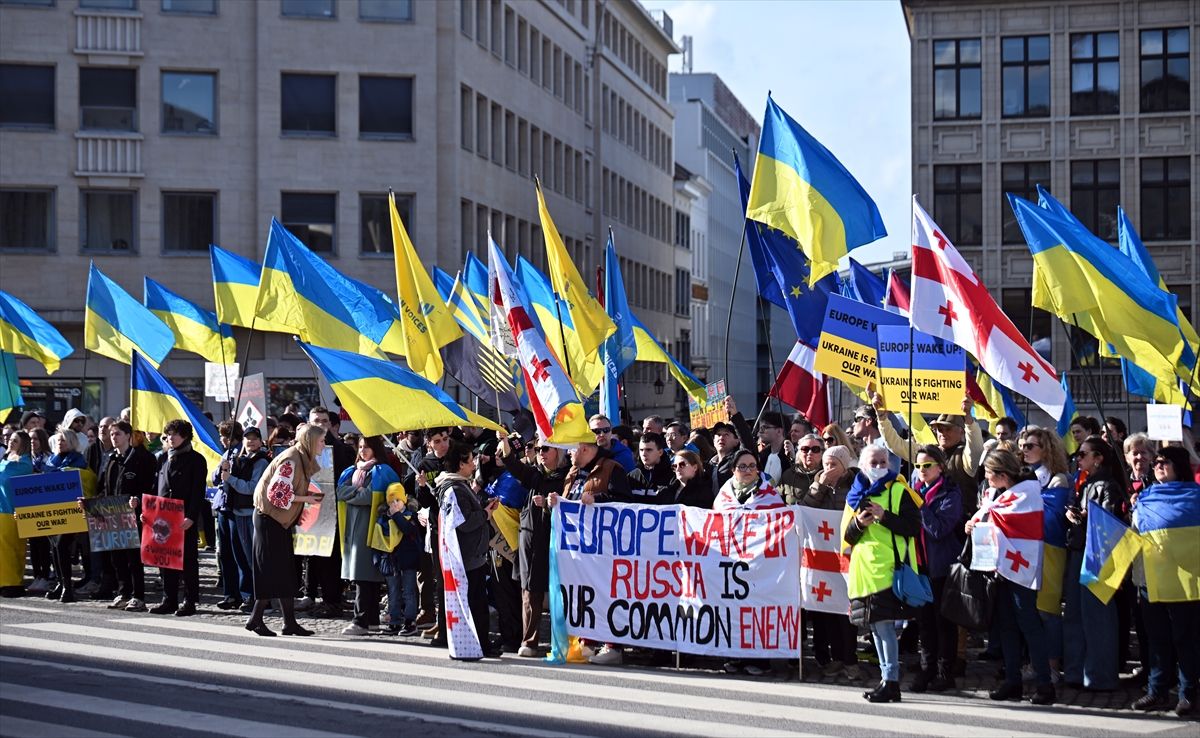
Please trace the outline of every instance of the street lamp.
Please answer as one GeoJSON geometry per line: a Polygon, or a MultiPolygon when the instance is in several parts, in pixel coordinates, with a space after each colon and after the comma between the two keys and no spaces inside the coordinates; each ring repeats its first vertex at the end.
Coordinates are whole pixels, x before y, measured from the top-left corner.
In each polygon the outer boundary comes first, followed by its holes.
{"type": "Polygon", "coordinates": [[[656,395],[662,395],[665,388],[665,384],[661,376],[657,376],[653,384],[654,390],[656,395]]]}

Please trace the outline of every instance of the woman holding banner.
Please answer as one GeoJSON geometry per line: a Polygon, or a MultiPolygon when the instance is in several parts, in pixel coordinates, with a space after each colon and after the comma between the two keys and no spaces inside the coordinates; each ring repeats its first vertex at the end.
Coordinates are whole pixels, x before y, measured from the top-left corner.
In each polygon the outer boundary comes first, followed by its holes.
{"type": "Polygon", "coordinates": [[[30,452],[31,441],[29,433],[23,430],[12,433],[8,440],[5,456],[0,462],[0,595],[7,597],[21,597],[24,593],[25,540],[18,536],[14,514],[14,501],[9,479],[34,473],[30,452]]]}
{"type": "Polygon", "coordinates": [[[309,494],[309,480],[320,469],[318,460],[325,447],[325,429],[315,424],[302,424],[297,430],[297,442],[275,458],[265,471],[254,493],[254,511],[253,581],[255,601],[246,629],[261,636],[275,636],[262,619],[271,600],[278,599],[285,625],[283,635],[309,636],[314,632],[300,626],[295,619],[294,599],[298,586],[293,558],[293,541],[292,530],[308,502],[320,502],[322,496],[309,494]]]}
{"type": "MultiPolygon", "coordinates": [[[[133,444],[135,434],[129,422],[121,420],[109,425],[109,436],[112,448],[99,481],[99,494],[127,499],[131,509],[139,514],[142,496],[154,492],[157,473],[155,457],[143,446],[133,444]]],[[[145,611],[144,569],[139,548],[111,550],[104,554],[113,569],[119,588],[109,608],[137,612],[145,611]]]]}
{"type": "Polygon", "coordinates": [[[379,586],[386,581],[374,563],[368,539],[374,522],[376,508],[383,503],[389,485],[399,483],[399,476],[386,464],[387,452],[381,436],[370,436],[359,439],[357,462],[343,471],[337,483],[336,493],[344,547],[340,578],[355,582],[354,616],[352,622],[342,630],[342,635],[361,636],[380,630],[379,586]]]}
{"type": "Polygon", "coordinates": [[[871,629],[881,668],[881,681],[875,689],[863,693],[869,702],[901,702],[899,640],[895,622],[913,616],[892,591],[897,560],[914,560],[908,554],[921,530],[920,497],[890,469],[888,451],[881,446],[868,445],[861,451],[859,471],[847,497],[847,522],[844,528],[844,540],[851,545],[848,590],[851,623],[871,629]]]}

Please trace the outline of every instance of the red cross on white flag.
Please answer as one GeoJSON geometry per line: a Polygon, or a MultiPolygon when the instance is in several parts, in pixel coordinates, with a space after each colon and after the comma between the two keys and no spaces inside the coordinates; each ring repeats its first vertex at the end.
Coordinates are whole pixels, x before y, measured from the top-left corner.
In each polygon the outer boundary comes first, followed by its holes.
{"type": "Polygon", "coordinates": [[[805,507],[793,507],[799,514],[798,520],[802,544],[801,575],[801,605],[804,610],[842,614],[848,613],[849,607],[846,576],[849,566],[849,557],[841,551],[841,523],[842,511],[805,507]]]}
{"type": "MultiPolygon", "coordinates": [[[[439,553],[441,562],[444,596],[445,619],[450,657],[454,659],[478,659],[484,657],[478,630],[472,618],[468,604],[467,582],[464,563],[458,541],[456,529],[464,522],[464,517],[458,504],[455,489],[449,488],[442,493],[441,513],[438,534],[439,553]]],[[[486,637],[488,624],[484,624],[483,631],[486,637]]]]}

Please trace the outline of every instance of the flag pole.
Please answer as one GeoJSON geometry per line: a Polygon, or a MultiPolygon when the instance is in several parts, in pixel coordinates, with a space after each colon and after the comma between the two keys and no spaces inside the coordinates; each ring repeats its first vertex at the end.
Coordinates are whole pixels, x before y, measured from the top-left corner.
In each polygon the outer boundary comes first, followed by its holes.
{"type": "MultiPolygon", "coordinates": [[[[1071,347],[1074,357],[1081,368],[1087,381],[1097,408],[1102,417],[1105,415],[1100,392],[1095,380],[1091,373],[1089,368],[1085,365],[1082,359],[1074,337],[1068,331],[1069,344],[1071,347]]],[[[1071,322],[1077,330],[1081,330],[1078,325],[1076,320],[1075,313],[1072,313],[1071,322]]],[[[1097,356],[1099,360],[1099,346],[1097,349],[1097,356]]]]}
{"type": "Polygon", "coordinates": [[[729,351],[730,333],[734,304],[745,247],[748,220],[743,212],[743,225],[739,245],[738,255],[731,289],[730,302],[727,313],[727,320],[724,344],[724,380],[729,381],[729,351]]]}
{"type": "MultiPolygon", "coordinates": [[[[764,300],[761,295],[756,295],[756,301],[759,315],[759,319],[763,327],[767,348],[769,366],[773,382],[777,379],[776,366],[773,357],[773,350],[771,338],[770,324],[768,318],[768,313],[764,305],[764,300]]],[[[776,406],[778,411],[782,414],[782,401],[776,396],[776,406]]]]}
{"type": "Polygon", "coordinates": [[[223,340],[221,333],[221,324],[219,321],[217,330],[219,346],[220,346],[223,372],[223,382],[225,386],[225,394],[226,400],[224,401],[225,411],[227,418],[231,418],[229,400],[230,396],[228,382],[228,366],[226,358],[223,340]]]}
{"type": "MultiPolygon", "coordinates": [[[[257,319],[256,314],[252,319],[246,342],[241,369],[241,373],[244,378],[245,372],[248,365],[248,360],[250,348],[255,331],[254,327],[257,319]]],[[[233,410],[236,415],[240,406],[240,399],[245,381],[239,381],[238,386],[238,391],[233,410]]],[[[264,412],[269,408],[263,408],[264,412]]]]}

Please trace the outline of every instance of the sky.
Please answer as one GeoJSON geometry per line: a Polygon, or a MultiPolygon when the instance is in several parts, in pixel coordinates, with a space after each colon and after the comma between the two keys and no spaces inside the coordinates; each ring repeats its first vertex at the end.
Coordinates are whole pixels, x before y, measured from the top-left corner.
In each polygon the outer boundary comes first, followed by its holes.
{"type": "MultiPolygon", "coordinates": [[[[889,260],[894,252],[907,252],[911,245],[911,172],[910,45],[900,0],[642,0],[647,9],[664,9],[674,21],[674,38],[678,44],[684,34],[693,37],[693,71],[716,73],[761,124],[768,91],[785,111],[828,148],[868,191],[880,209],[888,236],[852,252],[863,263],[889,260]]],[[[670,71],[681,72],[682,56],[670,58],[670,71]]]]}

